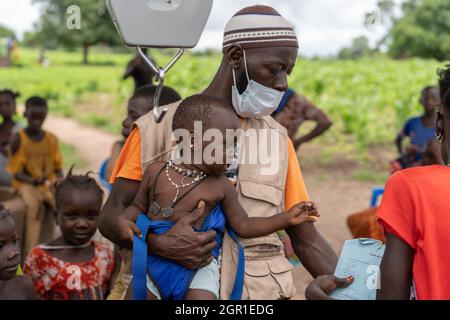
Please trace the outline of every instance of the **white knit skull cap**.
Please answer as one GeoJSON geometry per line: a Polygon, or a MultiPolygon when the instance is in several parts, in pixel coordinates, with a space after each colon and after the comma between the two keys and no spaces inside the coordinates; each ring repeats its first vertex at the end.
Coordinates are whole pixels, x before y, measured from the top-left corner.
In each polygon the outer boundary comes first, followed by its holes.
{"type": "Polygon", "coordinates": [[[223,43],[223,50],[233,45],[239,44],[243,49],[251,48],[274,47],[283,47],[285,46],[298,48],[298,42],[292,25],[275,10],[273,7],[257,5],[244,8],[235,14],[229,21],[225,27],[223,43]]]}

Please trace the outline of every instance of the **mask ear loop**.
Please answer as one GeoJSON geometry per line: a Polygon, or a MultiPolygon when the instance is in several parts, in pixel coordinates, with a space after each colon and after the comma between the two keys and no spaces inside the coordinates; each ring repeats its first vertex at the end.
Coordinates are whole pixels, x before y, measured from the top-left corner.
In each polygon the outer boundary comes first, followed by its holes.
{"type": "Polygon", "coordinates": [[[233,76],[234,84],[235,88],[237,86],[236,81],[235,71],[233,67],[232,70],[232,72],[233,76]]]}
{"type": "MultiPolygon", "coordinates": [[[[243,50],[244,62],[244,66],[246,74],[246,76],[249,83],[250,81],[250,80],[247,67],[246,56],[245,50],[243,50]]],[[[232,67],[232,71],[235,88],[237,85],[235,73],[234,67],[233,69],[232,67]]]]}
{"type": "Polygon", "coordinates": [[[245,50],[243,50],[244,62],[244,64],[246,75],[248,82],[250,82],[250,80],[247,67],[246,55],[245,50]]]}

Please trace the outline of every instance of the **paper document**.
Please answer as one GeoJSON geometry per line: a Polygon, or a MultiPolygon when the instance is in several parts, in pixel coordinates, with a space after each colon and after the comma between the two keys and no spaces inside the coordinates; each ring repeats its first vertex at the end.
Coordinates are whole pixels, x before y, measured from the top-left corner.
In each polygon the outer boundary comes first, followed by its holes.
{"type": "Polygon", "coordinates": [[[344,278],[352,275],[354,279],[353,283],[348,288],[338,288],[330,294],[330,297],[341,300],[376,300],[376,291],[379,284],[379,268],[384,252],[385,246],[378,240],[366,238],[346,240],[337,265],[335,273],[335,277],[344,278]]]}

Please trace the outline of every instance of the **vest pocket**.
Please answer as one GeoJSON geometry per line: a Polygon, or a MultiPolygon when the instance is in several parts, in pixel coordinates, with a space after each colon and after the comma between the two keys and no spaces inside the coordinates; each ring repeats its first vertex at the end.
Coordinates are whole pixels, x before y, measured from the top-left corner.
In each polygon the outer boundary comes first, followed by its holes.
{"type": "Polygon", "coordinates": [[[293,281],[292,272],[293,266],[282,256],[277,256],[262,260],[246,260],[245,273],[245,288],[248,295],[248,299],[253,300],[268,300],[287,299],[292,298],[295,293],[295,289],[293,281]]]}
{"type": "Polygon", "coordinates": [[[282,190],[279,189],[274,186],[259,183],[250,181],[239,181],[239,185],[241,192],[245,197],[255,199],[259,201],[261,200],[272,204],[276,206],[280,205],[282,200],[283,194],[282,190]]]}

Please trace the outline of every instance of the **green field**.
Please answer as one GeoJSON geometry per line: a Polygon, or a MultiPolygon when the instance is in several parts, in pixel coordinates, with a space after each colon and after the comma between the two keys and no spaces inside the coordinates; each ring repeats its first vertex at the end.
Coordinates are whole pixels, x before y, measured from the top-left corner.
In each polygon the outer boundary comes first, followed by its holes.
{"type": "MultiPolygon", "coordinates": [[[[323,148],[324,158],[330,158],[336,153],[345,153],[358,160],[367,160],[369,147],[391,143],[395,135],[407,117],[420,113],[422,109],[418,103],[419,93],[422,87],[436,82],[436,70],[445,64],[430,60],[413,59],[402,61],[394,61],[381,56],[377,58],[352,61],[298,59],[296,67],[289,80],[291,87],[305,95],[329,114],[334,123],[332,129],[317,141],[323,148]]],[[[91,65],[85,66],[81,64],[81,52],[48,52],[47,56],[51,63],[48,68],[37,65],[38,51],[20,47],[18,67],[0,69],[0,88],[7,87],[19,90],[23,94],[19,100],[22,104],[25,98],[33,94],[41,95],[49,99],[51,112],[69,117],[73,117],[85,123],[116,133],[120,132],[120,123],[125,114],[126,101],[132,90],[132,81],[121,81],[120,77],[125,65],[132,55],[132,51],[123,54],[93,51],[90,57],[91,65]]],[[[178,90],[183,97],[201,90],[210,82],[220,62],[220,56],[194,55],[187,53],[169,73],[166,83],[178,90]]],[[[171,56],[158,52],[153,54],[158,62],[163,64],[169,60],[171,56]]]]}

